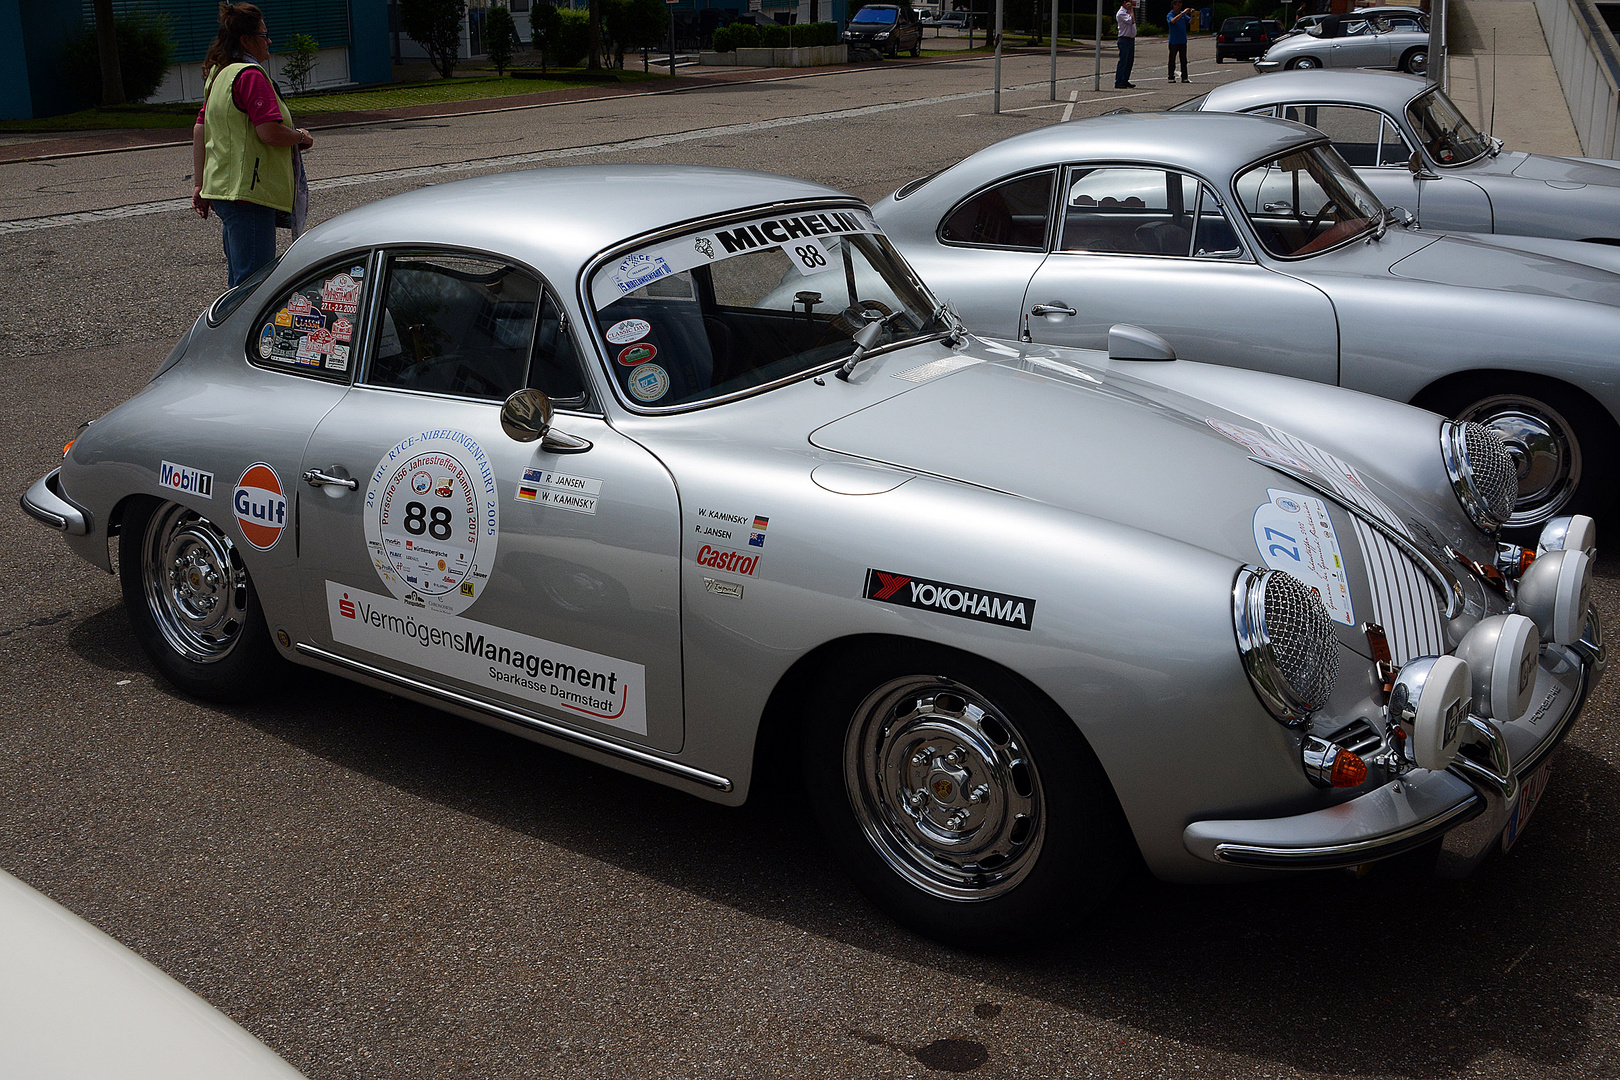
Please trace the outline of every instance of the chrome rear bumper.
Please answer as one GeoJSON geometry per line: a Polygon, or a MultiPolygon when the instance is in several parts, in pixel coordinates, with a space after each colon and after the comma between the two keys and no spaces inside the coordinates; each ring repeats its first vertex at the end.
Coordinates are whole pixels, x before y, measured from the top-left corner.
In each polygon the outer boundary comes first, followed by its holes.
{"type": "Polygon", "coordinates": [[[88,513],[70,502],[60,490],[59,476],[60,468],[53,470],[30,487],[20,499],[21,508],[35,519],[68,535],[75,536],[86,536],[90,531],[90,518],[88,513]]]}

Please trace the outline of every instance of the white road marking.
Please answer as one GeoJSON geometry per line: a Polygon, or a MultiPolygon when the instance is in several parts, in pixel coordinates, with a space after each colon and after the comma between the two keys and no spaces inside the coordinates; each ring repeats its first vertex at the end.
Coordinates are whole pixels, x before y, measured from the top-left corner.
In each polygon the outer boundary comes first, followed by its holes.
{"type": "MultiPolygon", "coordinates": [[[[724,136],[755,133],[776,128],[830,121],[993,96],[994,90],[982,90],[746,123],[711,127],[642,138],[424,166],[411,167],[316,180],[309,185],[312,192],[398,180],[557,162],[576,158],[651,149],[724,136]]],[[[0,221],[0,235],[10,234],[171,212],[191,212],[190,198],[179,198],[66,214],[0,221]]],[[[1003,92],[1043,89],[1051,84],[1047,80],[1003,87],[1003,92]]],[[[1146,93],[1114,96],[1119,99],[1146,96],[1146,93]]]]}
{"type": "Polygon", "coordinates": [[[1067,122],[1071,120],[1073,114],[1074,106],[1078,99],[1079,91],[1074,89],[1070,94],[1068,103],[1060,119],[1060,122],[1067,122]]]}

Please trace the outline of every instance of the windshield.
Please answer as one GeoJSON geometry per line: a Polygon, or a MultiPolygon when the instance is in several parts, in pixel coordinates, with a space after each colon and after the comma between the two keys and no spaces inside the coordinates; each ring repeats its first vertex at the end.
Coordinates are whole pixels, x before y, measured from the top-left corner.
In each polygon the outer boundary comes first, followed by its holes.
{"type": "Polygon", "coordinates": [[[850,22],[858,23],[892,24],[896,22],[897,14],[897,9],[863,8],[854,17],[850,22]]]}
{"type": "Polygon", "coordinates": [[[948,331],[947,318],[865,209],[839,206],[707,227],[644,247],[599,267],[589,286],[598,330],[606,343],[615,381],[628,402],[647,407],[681,406],[763,386],[835,364],[853,352],[855,335],[871,322],[881,322],[882,331],[873,347],[948,331]]]}
{"type": "Polygon", "coordinates": [[[1485,155],[1492,148],[1489,138],[1478,131],[1444,92],[1437,88],[1414,99],[1407,107],[1407,118],[1432,159],[1441,167],[1467,164],[1485,155]]]}
{"type": "Polygon", "coordinates": [[[1326,144],[1316,144],[1255,166],[1237,177],[1234,187],[1262,245],[1273,255],[1284,257],[1306,256],[1334,247],[1378,226],[1383,217],[1383,207],[1334,149],[1326,144]]]}

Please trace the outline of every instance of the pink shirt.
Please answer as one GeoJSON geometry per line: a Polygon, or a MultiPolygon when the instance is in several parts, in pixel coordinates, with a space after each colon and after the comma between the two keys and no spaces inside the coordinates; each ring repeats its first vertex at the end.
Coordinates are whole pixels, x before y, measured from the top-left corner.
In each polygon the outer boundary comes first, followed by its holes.
{"type": "MultiPolygon", "coordinates": [[[[241,72],[233,87],[233,102],[246,113],[251,123],[256,126],[265,123],[278,123],[282,120],[279,102],[270,80],[260,67],[250,66],[241,72]]],[[[196,123],[202,125],[206,106],[197,113],[196,123]]]]}

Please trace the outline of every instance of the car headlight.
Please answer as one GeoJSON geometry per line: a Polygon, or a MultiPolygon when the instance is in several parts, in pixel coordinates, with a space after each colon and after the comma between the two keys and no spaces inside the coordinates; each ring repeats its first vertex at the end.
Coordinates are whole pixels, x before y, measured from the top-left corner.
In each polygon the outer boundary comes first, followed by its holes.
{"type": "Polygon", "coordinates": [[[877,40],[882,40],[886,39],[890,36],[888,32],[881,32],[876,35],[877,40]]]}
{"type": "Polygon", "coordinates": [[[1518,497],[1517,470],[1500,434],[1487,426],[1472,422],[1458,423],[1447,421],[1441,425],[1441,444],[1444,463],[1454,491],[1465,511],[1478,527],[1488,533],[1495,533],[1510,517],[1518,497]]]}
{"type": "Polygon", "coordinates": [[[1239,651],[1254,689],[1264,705],[1280,721],[1290,726],[1301,724],[1326,703],[1334,688],[1339,668],[1338,646],[1331,619],[1317,594],[1287,572],[1246,566],[1239,569],[1233,591],[1233,615],[1239,651]]]}

